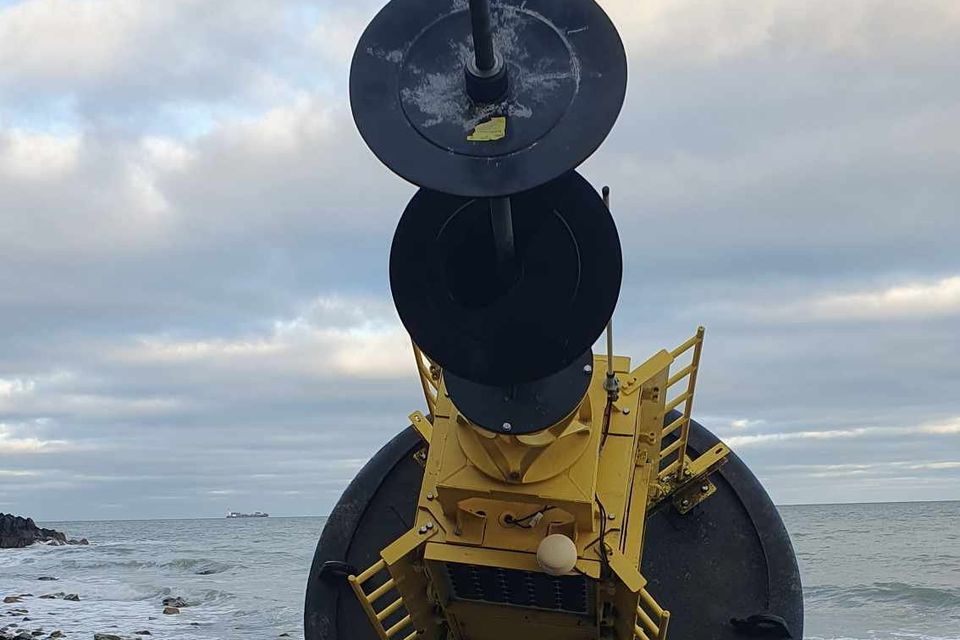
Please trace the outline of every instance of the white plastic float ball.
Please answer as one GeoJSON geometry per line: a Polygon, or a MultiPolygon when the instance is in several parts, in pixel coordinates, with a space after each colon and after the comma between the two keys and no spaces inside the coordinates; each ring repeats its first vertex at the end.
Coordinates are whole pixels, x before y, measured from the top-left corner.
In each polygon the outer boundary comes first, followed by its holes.
{"type": "Polygon", "coordinates": [[[578,555],[577,549],[573,541],[568,537],[562,534],[553,534],[544,538],[538,546],[537,559],[540,568],[549,575],[558,576],[569,574],[576,564],[578,555]]]}

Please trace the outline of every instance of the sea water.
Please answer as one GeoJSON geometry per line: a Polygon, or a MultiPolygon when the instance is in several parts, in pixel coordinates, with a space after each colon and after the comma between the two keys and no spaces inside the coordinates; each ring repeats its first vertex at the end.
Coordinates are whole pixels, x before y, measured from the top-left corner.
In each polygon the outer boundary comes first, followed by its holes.
{"type": "MultiPolygon", "coordinates": [[[[0,551],[0,595],[35,594],[16,605],[0,605],[0,615],[17,606],[28,609],[30,621],[21,624],[27,629],[62,630],[70,638],[91,638],[95,631],[126,636],[138,630],[150,630],[155,637],[179,640],[275,638],[285,633],[292,638],[302,638],[303,595],[313,552],[325,518],[228,519],[41,523],[91,541],[90,547],[38,547],[0,551]],[[162,615],[162,600],[165,596],[181,596],[190,604],[177,615],[162,615]],[[38,599],[38,594],[62,592],[79,594],[80,602],[38,599]],[[40,576],[58,577],[58,581],[37,581],[40,576]]],[[[803,577],[806,605],[806,638],[872,640],[960,640],[960,502],[890,504],[793,506],[780,508],[793,540],[803,577]]],[[[0,616],[0,627],[16,618],[0,616]]]]}

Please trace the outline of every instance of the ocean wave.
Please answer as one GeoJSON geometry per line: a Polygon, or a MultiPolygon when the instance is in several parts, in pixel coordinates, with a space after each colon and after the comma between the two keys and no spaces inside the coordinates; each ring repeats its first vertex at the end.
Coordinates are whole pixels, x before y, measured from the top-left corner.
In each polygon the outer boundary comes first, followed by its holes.
{"type": "Polygon", "coordinates": [[[69,569],[93,570],[102,569],[131,569],[135,570],[150,569],[165,569],[191,573],[197,575],[210,575],[222,573],[237,568],[244,568],[240,563],[227,563],[215,560],[194,558],[181,558],[165,561],[130,560],[111,559],[102,558],[87,558],[67,559],[62,561],[60,566],[69,569]]]}
{"type": "Polygon", "coordinates": [[[830,585],[806,587],[803,591],[810,602],[848,606],[872,605],[877,603],[906,605],[929,609],[955,612],[960,609],[960,588],[946,588],[924,587],[896,582],[880,582],[867,585],[859,585],[844,587],[830,585]]]}

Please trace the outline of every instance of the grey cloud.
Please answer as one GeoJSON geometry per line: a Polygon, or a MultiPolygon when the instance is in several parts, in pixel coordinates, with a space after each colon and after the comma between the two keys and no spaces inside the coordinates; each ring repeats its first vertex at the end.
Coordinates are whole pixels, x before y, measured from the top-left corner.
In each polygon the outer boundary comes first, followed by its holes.
{"type": "MultiPolygon", "coordinates": [[[[324,3],[213,3],[200,18],[193,2],[171,3],[151,16],[125,14],[141,52],[125,59],[90,58],[74,78],[63,80],[62,58],[40,53],[0,73],[0,251],[0,504],[45,518],[215,515],[228,506],[284,513],[325,513],[355,470],[423,404],[387,287],[387,258],[394,225],[413,189],[381,167],[354,132],[344,91],[351,44],[379,3],[324,3]],[[74,96],[61,123],[51,105],[61,92],[74,96]],[[176,124],[194,112],[199,132],[184,133],[176,124]],[[25,450],[32,441],[61,443],[42,452],[25,450]]],[[[631,88],[619,125],[582,171],[596,184],[610,183],[625,252],[625,281],[615,322],[618,348],[639,362],[651,352],[680,343],[701,323],[709,327],[695,413],[737,447],[779,501],[793,502],[955,497],[960,471],[951,466],[910,468],[908,462],[948,463],[960,435],[913,432],[914,427],[957,420],[960,347],[955,334],[960,312],[941,283],[960,276],[956,255],[960,92],[954,79],[959,28],[947,2],[918,2],[905,17],[896,3],[759,2],[744,14],[742,2],[606,2],[631,53],[631,88]],[[909,313],[864,313],[863,304],[903,285],[919,290],[909,313]],[[755,446],[743,437],[860,429],[877,429],[859,438],[787,438],[755,446]],[[923,300],[939,294],[945,301],[932,312],[923,300]]],[[[95,32],[76,46],[107,48],[121,58],[131,44],[95,32]]],[[[33,0],[14,6],[39,16],[56,2],[33,0]]],[[[12,18],[0,9],[0,34],[12,18]]],[[[103,12],[128,4],[94,3],[103,12]]]]}

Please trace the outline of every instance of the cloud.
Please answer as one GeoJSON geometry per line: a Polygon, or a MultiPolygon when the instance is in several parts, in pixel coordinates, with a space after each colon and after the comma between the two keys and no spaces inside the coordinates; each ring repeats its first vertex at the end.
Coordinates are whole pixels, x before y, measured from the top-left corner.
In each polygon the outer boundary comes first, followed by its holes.
{"type": "MultiPolygon", "coordinates": [[[[30,429],[25,425],[15,425],[0,423],[0,456],[18,456],[38,454],[53,454],[79,449],[75,445],[65,440],[46,440],[30,435],[21,435],[30,429]]],[[[7,475],[17,477],[25,477],[33,475],[30,471],[8,471],[7,475]]]]}
{"type": "MultiPolygon", "coordinates": [[[[367,150],[352,124],[345,84],[355,40],[382,2],[173,0],[167,2],[28,0],[0,7],[0,413],[4,503],[45,517],[140,517],[220,514],[226,507],[291,514],[326,513],[361,463],[406,424],[405,415],[423,405],[408,342],[389,300],[388,259],[393,229],[414,188],[392,175],[367,150]]],[[[849,499],[883,499],[891,496],[956,497],[957,469],[940,453],[956,439],[960,366],[956,327],[960,88],[948,63],[960,56],[958,8],[948,0],[827,2],[662,0],[644,3],[604,0],[626,43],[632,69],[628,98],[615,131],[581,170],[597,185],[609,183],[624,247],[625,277],[615,323],[617,350],[638,360],[683,340],[700,323],[708,327],[694,416],[729,440],[779,500],[849,499]],[[824,465],[864,465],[779,471],[785,454],[824,465]],[[872,466],[904,462],[927,466],[886,467],[878,484],[872,466]],[[849,473],[841,488],[822,473],[849,473]],[[893,486],[893,475],[920,478],[893,486]]]]}
{"type": "Polygon", "coordinates": [[[34,477],[40,474],[34,471],[18,470],[0,469],[0,477],[11,477],[15,478],[22,477],[34,477]]]}
{"type": "Polygon", "coordinates": [[[31,0],[0,6],[0,84],[14,104],[57,113],[66,104],[72,120],[127,120],[144,110],[163,116],[163,105],[214,105],[214,111],[230,110],[224,101],[243,97],[267,104],[291,92],[281,61],[292,52],[288,30],[295,22],[293,13],[302,2],[263,3],[252,0],[170,0],[154,4],[125,0],[90,0],[79,3],[63,0],[31,0]]]}
{"type": "Polygon", "coordinates": [[[956,418],[946,422],[923,424],[913,427],[877,427],[873,426],[843,429],[811,431],[800,431],[765,433],[728,437],[723,440],[732,447],[748,447],[758,445],[768,445],[794,441],[811,440],[815,441],[862,438],[866,437],[875,438],[886,438],[902,436],[947,435],[960,435],[960,418],[956,418]]]}
{"type": "Polygon", "coordinates": [[[910,282],[890,286],[879,289],[855,292],[823,294],[796,304],[789,304],[778,309],[759,308],[753,311],[762,317],[774,316],[780,319],[853,322],[935,318],[960,315],[960,276],[950,276],[930,281],[910,282]]]}
{"type": "Polygon", "coordinates": [[[409,375],[414,369],[409,339],[391,308],[381,302],[333,295],[318,298],[310,302],[301,314],[289,319],[276,320],[268,332],[241,338],[194,341],[155,337],[141,337],[135,345],[118,350],[115,355],[121,361],[141,366],[166,365],[198,367],[210,370],[246,370],[251,374],[271,371],[293,373],[327,379],[340,376],[374,379],[409,375]]]}
{"type": "Polygon", "coordinates": [[[799,4],[785,0],[760,0],[747,5],[731,0],[704,3],[693,0],[666,0],[638,3],[627,0],[608,0],[602,3],[620,27],[631,50],[644,61],[667,66],[713,65],[734,58],[773,56],[789,57],[813,53],[818,55],[861,60],[880,57],[902,63],[915,57],[918,49],[926,53],[932,50],[955,50],[956,42],[953,38],[960,26],[960,15],[950,3],[933,0],[923,0],[906,6],[893,0],[854,0],[838,5],[828,0],[816,0],[799,4]]]}

